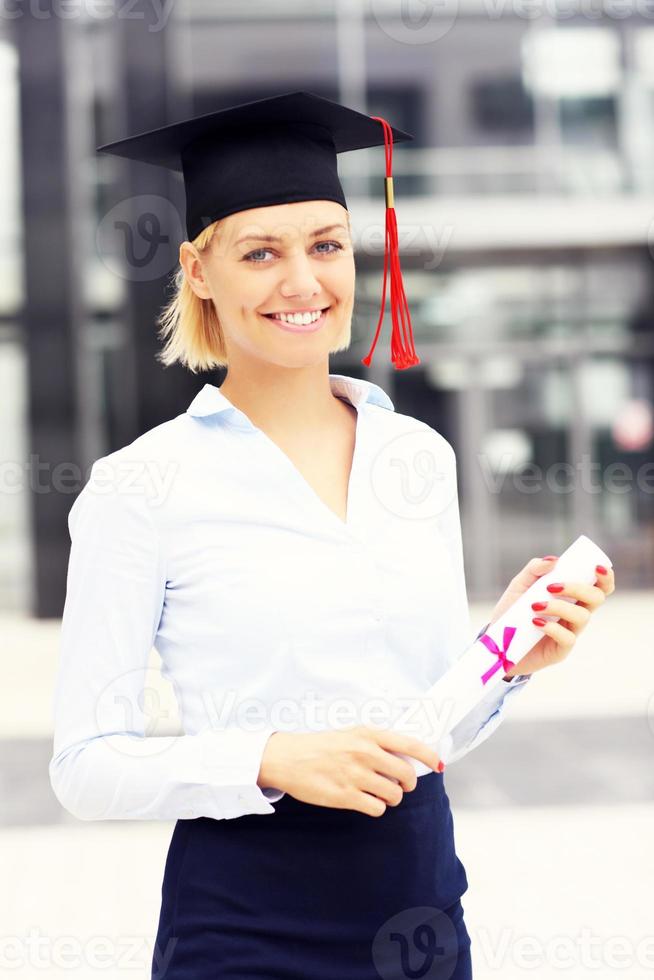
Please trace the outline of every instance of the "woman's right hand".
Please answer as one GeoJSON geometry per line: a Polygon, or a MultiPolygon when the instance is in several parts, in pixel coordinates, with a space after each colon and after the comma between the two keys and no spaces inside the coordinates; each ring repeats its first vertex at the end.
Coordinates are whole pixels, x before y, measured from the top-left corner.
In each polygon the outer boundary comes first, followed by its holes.
{"type": "Polygon", "coordinates": [[[372,816],[381,816],[389,805],[397,805],[403,799],[403,793],[415,789],[418,777],[412,764],[393,753],[400,753],[417,759],[436,771],[440,760],[437,754],[422,741],[391,730],[373,728],[360,725],[350,728],[311,733],[275,732],[268,739],[262,758],[257,785],[279,789],[301,801],[316,805],[356,810],[372,816]]]}

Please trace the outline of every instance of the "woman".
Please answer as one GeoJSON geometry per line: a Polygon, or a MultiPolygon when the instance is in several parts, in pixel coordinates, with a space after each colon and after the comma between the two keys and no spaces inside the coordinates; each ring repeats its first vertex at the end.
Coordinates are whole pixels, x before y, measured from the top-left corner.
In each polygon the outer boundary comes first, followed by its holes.
{"type": "MultiPolygon", "coordinates": [[[[223,385],[205,384],[186,411],[97,462],[70,513],[71,545],[50,779],[60,802],[81,819],[175,819],[165,870],[151,976],[157,980],[225,978],[363,979],[416,976],[461,979],[471,977],[470,941],[460,902],[468,881],[456,851],[442,762],[458,759],[490,735],[532,672],[561,659],[613,584],[608,574],[594,587],[564,583],[576,606],[553,597],[545,613],[567,618],[544,624],[544,638],[452,733],[438,755],[422,741],[388,726],[398,701],[424,692],[472,642],[463,569],[454,451],[442,436],[423,422],[398,413],[379,385],[329,372],[329,354],[348,347],[356,278],[349,219],[333,162],[340,148],[375,144],[370,118],[302,92],[228,110],[229,142],[224,142],[223,113],[193,121],[123,142],[123,152],[170,166],[180,148],[187,195],[187,241],[181,245],[175,295],[162,315],[163,363],[180,361],[192,370],[228,366],[223,385]],[[185,734],[160,735],[145,723],[155,712],[143,676],[153,642],[178,698],[185,734]],[[431,770],[418,779],[411,758],[431,770]],[[289,100],[302,129],[288,123],[289,100]],[[235,118],[257,126],[235,130],[235,118]]],[[[550,560],[533,559],[512,582],[494,611],[493,619],[551,565],[550,560]]]]}

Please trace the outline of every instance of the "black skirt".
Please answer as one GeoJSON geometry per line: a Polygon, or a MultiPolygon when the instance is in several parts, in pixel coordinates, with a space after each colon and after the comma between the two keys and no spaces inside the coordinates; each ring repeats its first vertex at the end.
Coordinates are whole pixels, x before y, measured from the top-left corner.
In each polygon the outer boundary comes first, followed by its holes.
{"type": "Polygon", "coordinates": [[[452,816],[442,774],[431,772],[419,777],[415,791],[405,793],[400,804],[375,818],[356,811],[306,804],[287,794],[274,804],[276,813],[217,820],[206,817],[176,821],[164,870],[161,907],[152,963],[151,980],[377,980],[406,980],[409,976],[435,980],[469,980],[472,976],[469,938],[460,900],[468,885],[464,867],[455,852],[452,816]]]}

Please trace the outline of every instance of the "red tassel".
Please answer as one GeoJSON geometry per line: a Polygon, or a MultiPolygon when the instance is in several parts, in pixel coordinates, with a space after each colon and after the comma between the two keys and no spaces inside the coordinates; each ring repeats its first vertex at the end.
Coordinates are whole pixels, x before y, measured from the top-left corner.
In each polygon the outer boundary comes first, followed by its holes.
{"type": "Polygon", "coordinates": [[[392,161],[393,140],[392,129],[388,122],[381,117],[370,117],[380,122],[384,129],[386,168],[385,190],[386,196],[385,246],[384,259],[383,291],[380,315],[370,351],[362,360],[363,365],[370,366],[373,352],[377,342],[385,311],[387,274],[390,257],[390,297],[392,321],[391,352],[392,362],[397,370],[405,369],[419,364],[420,360],[415,351],[411,320],[403,283],[399,254],[398,233],[393,194],[392,161]]]}

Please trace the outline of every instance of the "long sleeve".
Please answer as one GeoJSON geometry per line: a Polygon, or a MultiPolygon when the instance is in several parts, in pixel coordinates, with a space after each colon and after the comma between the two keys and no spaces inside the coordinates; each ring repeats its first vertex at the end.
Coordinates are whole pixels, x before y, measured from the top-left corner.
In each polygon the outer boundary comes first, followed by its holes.
{"type": "Polygon", "coordinates": [[[73,503],[68,519],[71,542],[60,642],[60,659],[53,701],[54,740],[48,775],[55,794],[64,808],[81,820],[120,819],[232,818],[248,813],[274,813],[272,804],[285,795],[280,790],[259,788],[257,780],[266,741],[275,730],[209,729],[193,734],[159,736],[146,734],[147,708],[154,705],[146,681],[147,661],[158,629],[166,590],[165,563],[159,534],[144,489],[128,486],[119,491],[115,481],[99,480],[99,461],[95,462],[89,481],[73,503]]]}
{"type": "MultiPolygon", "coordinates": [[[[471,712],[463,718],[440,743],[439,754],[445,764],[458,761],[488,738],[498,727],[510,709],[510,705],[530,681],[532,675],[516,675],[508,681],[503,680],[493,687],[471,712]]],[[[451,604],[448,613],[449,632],[448,653],[448,666],[452,665],[484,631],[486,627],[475,634],[471,624],[465,577],[461,526],[458,497],[456,492],[443,515],[442,530],[445,537],[453,570],[451,604]]],[[[456,457],[450,445],[452,461],[456,478],[456,457]]]]}

